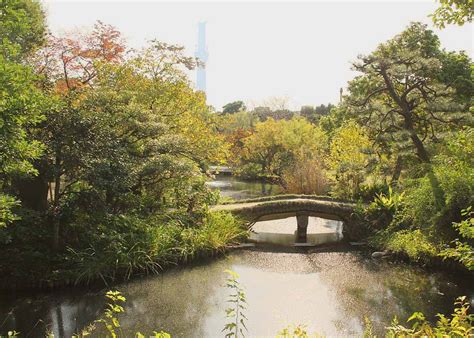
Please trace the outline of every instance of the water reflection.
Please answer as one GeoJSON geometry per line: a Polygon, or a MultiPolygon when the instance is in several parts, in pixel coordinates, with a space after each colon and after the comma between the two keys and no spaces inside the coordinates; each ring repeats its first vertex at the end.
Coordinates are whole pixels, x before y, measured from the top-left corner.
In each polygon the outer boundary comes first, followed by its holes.
{"type": "MultiPolygon", "coordinates": [[[[373,260],[366,254],[355,252],[284,252],[264,252],[257,250],[234,252],[227,257],[206,264],[170,271],[159,276],[139,279],[117,286],[127,297],[126,316],[121,319],[122,327],[126,336],[133,336],[133,332],[149,333],[157,329],[167,330],[175,337],[222,337],[221,331],[226,320],[224,311],[228,292],[223,286],[225,277],[223,269],[231,268],[240,274],[240,281],[245,287],[249,304],[248,315],[249,336],[274,336],[277,331],[289,324],[306,324],[309,331],[329,335],[360,335],[363,329],[363,319],[365,315],[373,319],[376,329],[379,334],[395,314],[403,320],[414,311],[423,311],[432,319],[436,311],[450,313],[455,296],[466,294],[472,296],[472,280],[460,280],[408,266],[373,260]]],[[[31,331],[38,319],[42,318],[58,337],[67,337],[97,317],[104,305],[103,296],[104,290],[94,292],[75,290],[66,290],[45,295],[2,298],[0,302],[0,325],[11,307],[15,306],[14,321],[11,316],[0,329],[2,332],[15,328],[33,337],[40,336],[41,330],[31,331]]]]}
{"type": "MultiPolygon", "coordinates": [[[[296,217],[289,217],[287,218],[257,222],[253,225],[250,240],[259,243],[268,243],[280,245],[293,245],[296,241],[297,235],[296,231],[297,227],[296,217]]],[[[342,231],[342,222],[315,217],[309,217],[307,232],[307,243],[313,245],[317,245],[329,243],[334,243],[339,241],[343,238],[342,231]]]]}
{"type": "Polygon", "coordinates": [[[212,189],[219,189],[222,197],[225,197],[235,199],[245,199],[271,195],[276,195],[282,193],[281,187],[275,184],[260,182],[252,182],[240,180],[232,176],[221,175],[217,175],[214,181],[207,182],[207,185],[212,189]]]}

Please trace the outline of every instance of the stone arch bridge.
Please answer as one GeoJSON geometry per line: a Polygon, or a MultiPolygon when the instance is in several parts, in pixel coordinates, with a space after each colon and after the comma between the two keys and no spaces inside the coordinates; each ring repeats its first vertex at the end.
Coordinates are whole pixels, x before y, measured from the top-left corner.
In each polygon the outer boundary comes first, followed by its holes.
{"type": "Polygon", "coordinates": [[[343,222],[343,234],[345,239],[352,241],[360,240],[365,235],[365,228],[355,215],[356,204],[352,202],[333,199],[328,197],[324,197],[299,195],[281,195],[240,201],[233,203],[223,204],[212,207],[211,211],[228,211],[238,217],[247,221],[250,226],[258,221],[278,219],[294,216],[297,218],[297,242],[302,243],[306,242],[308,219],[309,216],[341,221],[343,222]]]}

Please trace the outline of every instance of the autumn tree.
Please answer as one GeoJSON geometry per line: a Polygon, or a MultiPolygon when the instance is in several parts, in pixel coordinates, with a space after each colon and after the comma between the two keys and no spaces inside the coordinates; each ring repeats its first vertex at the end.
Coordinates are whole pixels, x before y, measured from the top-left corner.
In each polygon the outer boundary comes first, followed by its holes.
{"type": "Polygon", "coordinates": [[[90,33],[50,38],[48,45],[40,51],[33,60],[43,79],[39,84],[54,103],[45,114],[45,121],[28,131],[45,145],[44,155],[34,163],[38,176],[16,183],[24,204],[47,215],[48,223],[52,225],[53,247],[60,248],[66,225],[85,208],[94,208],[97,214],[127,213],[136,208],[142,208],[144,214],[155,212],[160,208],[181,207],[191,213],[202,206],[206,191],[201,173],[211,163],[222,161],[226,152],[222,138],[214,132],[214,121],[208,110],[204,95],[193,90],[184,70],[194,68],[197,64],[196,59],[185,55],[183,47],[152,40],[147,48],[129,52],[125,58],[126,47],[120,34],[114,27],[98,22],[90,33]]]}
{"type": "Polygon", "coordinates": [[[336,196],[347,198],[355,198],[364,180],[369,161],[372,144],[363,128],[352,121],[346,124],[335,131],[330,144],[330,149],[328,159],[328,167],[330,171],[330,176],[336,183],[333,191],[336,196]]]}
{"type": "Polygon", "coordinates": [[[290,120],[274,120],[270,118],[263,122],[257,123],[254,133],[250,136],[244,139],[244,154],[242,160],[243,167],[254,171],[254,175],[275,177],[279,178],[285,169],[289,168],[292,164],[300,158],[315,158],[322,159],[326,148],[326,139],[324,134],[321,130],[305,120],[301,118],[294,118],[290,120]]]}

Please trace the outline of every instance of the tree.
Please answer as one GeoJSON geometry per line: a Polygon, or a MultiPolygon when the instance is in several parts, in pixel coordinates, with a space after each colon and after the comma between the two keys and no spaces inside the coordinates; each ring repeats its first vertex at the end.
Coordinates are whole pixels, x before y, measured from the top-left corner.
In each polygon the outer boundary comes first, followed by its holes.
{"type": "Polygon", "coordinates": [[[46,32],[44,14],[38,1],[30,0],[5,0],[0,2],[0,37],[2,37],[0,44],[0,53],[6,58],[18,61],[35,51],[38,47],[42,45],[45,39],[46,32]]]}
{"type": "MultiPolygon", "coordinates": [[[[456,81],[444,81],[443,76],[447,64],[452,67],[457,58],[447,54],[440,49],[438,37],[422,23],[412,23],[405,31],[379,46],[371,55],[359,57],[359,62],[354,64],[354,69],[362,73],[349,83],[349,95],[345,96],[343,103],[347,112],[361,124],[367,127],[373,138],[382,144],[403,144],[405,140],[410,142],[419,160],[425,163],[430,163],[431,159],[427,146],[430,141],[436,141],[444,130],[458,123],[469,123],[468,106],[464,100],[459,100],[456,94],[456,81]]],[[[462,68],[461,74],[468,73],[466,61],[456,62],[456,67],[462,68]]],[[[471,95],[473,86],[469,85],[471,95]]]]}
{"type": "Polygon", "coordinates": [[[306,118],[310,122],[315,124],[319,122],[320,118],[328,115],[335,106],[330,103],[327,106],[323,104],[319,106],[315,107],[309,106],[302,106],[300,111],[300,115],[306,118]]]}
{"type": "Polygon", "coordinates": [[[42,212],[52,226],[52,240],[54,248],[60,248],[66,226],[85,209],[93,208],[98,215],[126,213],[139,208],[145,214],[170,206],[183,208],[192,213],[202,205],[201,192],[206,192],[200,171],[211,163],[222,161],[226,155],[222,137],[214,132],[214,117],[210,115],[203,94],[193,91],[184,70],[196,67],[196,59],[185,56],[183,47],[153,40],[146,49],[125,54],[126,47],[120,34],[114,27],[98,22],[90,33],[58,38],[53,36],[46,47],[39,51],[34,59],[37,69],[44,76],[41,85],[54,104],[45,113],[45,119],[40,125],[31,127],[28,131],[45,145],[43,156],[35,162],[36,178],[17,181],[17,188],[25,205],[42,212]]]}
{"type": "Polygon", "coordinates": [[[258,120],[258,118],[254,113],[243,111],[232,114],[222,114],[216,117],[215,122],[217,127],[215,127],[219,134],[223,135],[228,145],[229,143],[229,155],[226,162],[230,165],[234,165],[240,161],[244,145],[243,139],[251,135],[258,120]]]}
{"type": "Polygon", "coordinates": [[[245,111],[246,109],[246,108],[245,104],[241,101],[234,101],[223,106],[223,113],[226,114],[233,114],[241,111],[245,111]]]}
{"type": "Polygon", "coordinates": [[[302,106],[300,109],[300,114],[303,118],[304,117],[309,120],[312,118],[315,113],[315,110],[313,106],[302,106]]]}
{"type": "Polygon", "coordinates": [[[444,28],[446,24],[456,24],[461,26],[467,22],[471,23],[474,11],[474,4],[472,0],[439,0],[440,5],[431,16],[435,25],[440,28],[444,28]]]}
{"type": "Polygon", "coordinates": [[[331,141],[330,148],[330,152],[328,158],[328,166],[330,170],[332,178],[336,181],[335,194],[341,197],[346,197],[354,198],[358,192],[361,184],[363,183],[366,169],[369,163],[369,158],[371,147],[371,143],[364,129],[354,122],[350,122],[336,130],[331,141]]]}
{"type": "Polygon", "coordinates": [[[1,209],[0,224],[4,225],[17,219],[11,209],[20,205],[11,195],[15,192],[12,186],[12,180],[16,177],[37,174],[31,162],[40,156],[43,146],[28,133],[28,129],[41,121],[43,117],[41,112],[46,103],[43,96],[35,86],[36,77],[30,67],[25,65],[26,57],[42,44],[45,29],[44,24],[44,18],[39,3],[35,1],[19,1],[14,0],[0,2],[0,135],[0,197],[1,209]]]}
{"type": "Polygon", "coordinates": [[[317,127],[301,118],[294,118],[290,120],[275,120],[270,118],[263,122],[257,123],[254,133],[243,140],[244,144],[244,150],[242,161],[243,166],[258,166],[258,175],[263,176],[267,176],[280,177],[285,169],[289,168],[298,158],[313,158],[322,159],[325,151],[327,142],[324,133],[317,127]]]}
{"type": "Polygon", "coordinates": [[[321,104],[320,106],[315,107],[315,113],[321,116],[325,116],[328,115],[335,106],[333,104],[329,103],[328,105],[321,104]]]}

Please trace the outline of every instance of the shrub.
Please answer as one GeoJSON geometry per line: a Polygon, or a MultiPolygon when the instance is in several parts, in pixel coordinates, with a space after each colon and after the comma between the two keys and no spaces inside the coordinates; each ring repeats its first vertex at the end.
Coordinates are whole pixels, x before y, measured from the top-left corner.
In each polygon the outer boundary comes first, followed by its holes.
{"type": "Polygon", "coordinates": [[[208,213],[200,223],[194,223],[192,219],[184,217],[180,220],[175,215],[171,221],[156,216],[143,219],[137,217],[125,216],[113,219],[108,225],[99,227],[103,232],[91,240],[89,247],[82,249],[69,248],[68,262],[73,270],[77,282],[87,282],[100,278],[106,283],[118,279],[127,279],[135,272],[147,273],[158,273],[166,266],[221,252],[231,245],[237,243],[245,237],[247,232],[242,226],[241,222],[237,220],[229,213],[219,212],[215,213],[208,213]]]}
{"type": "Polygon", "coordinates": [[[457,230],[460,235],[461,239],[458,238],[453,241],[454,247],[444,249],[440,254],[443,258],[452,258],[458,261],[463,264],[466,268],[470,270],[474,270],[474,248],[472,244],[474,237],[474,212],[472,211],[472,207],[470,207],[460,212],[466,219],[460,222],[453,222],[453,227],[457,230]]]}
{"type": "Polygon", "coordinates": [[[449,318],[442,314],[437,314],[438,320],[435,326],[431,325],[426,319],[423,313],[419,312],[415,312],[406,322],[412,322],[412,326],[408,328],[399,324],[396,318],[387,329],[387,337],[471,337],[474,333],[473,323],[474,321],[474,315],[468,313],[470,307],[466,297],[458,297],[455,303],[454,313],[449,318]]]}
{"type": "Polygon", "coordinates": [[[439,249],[435,243],[433,243],[432,239],[419,229],[414,230],[402,230],[389,235],[389,238],[385,238],[385,248],[396,253],[402,253],[408,255],[409,258],[415,261],[424,260],[434,256],[438,253],[439,249]]]}
{"type": "Polygon", "coordinates": [[[412,180],[407,187],[405,199],[405,206],[401,219],[403,223],[408,224],[416,228],[425,228],[434,227],[437,231],[441,231],[440,235],[452,234],[451,223],[460,220],[460,211],[473,204],[474,198],[474,168],[463,166],[459,168],[451,168],[440,166],[434,166],[432,174],[429,174],[419,179],[412,180]],[[439,195],[436,189],[441,189],[442,193],[442,204],[437,200],[439,195]]]}
{"type": "Polygon", "coordinates": [[[290,169],[285,170],[282,176],[282,182],[286,193],[295,194],[318,195],[322,195],[327,192],[328,180],[319,160],[315,159],[298,160],[290,169]]]}

